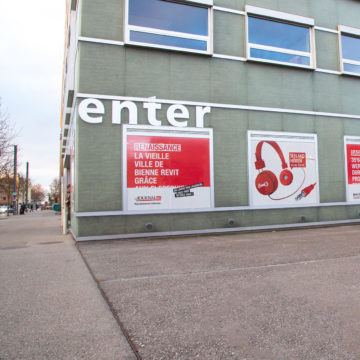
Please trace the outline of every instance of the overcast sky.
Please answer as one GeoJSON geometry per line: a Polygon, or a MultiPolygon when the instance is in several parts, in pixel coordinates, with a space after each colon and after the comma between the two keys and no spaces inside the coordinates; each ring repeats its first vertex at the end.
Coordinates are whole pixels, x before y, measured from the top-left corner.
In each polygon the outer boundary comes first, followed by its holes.
{"type": "Polygon", "coordinates": [[[60,112],[65,20],[65,0],[38,0],[34,2],[27,0],[0,0],[0,96],[2,100],[2,105],[7,109],[11,121],[19,131],[19,135],[15,141],[19,149],[19,169],[25,176],[26,162],[29,162],[31,183],[48,187],[54,178],[58,176],[59,162],[60,112]]]}

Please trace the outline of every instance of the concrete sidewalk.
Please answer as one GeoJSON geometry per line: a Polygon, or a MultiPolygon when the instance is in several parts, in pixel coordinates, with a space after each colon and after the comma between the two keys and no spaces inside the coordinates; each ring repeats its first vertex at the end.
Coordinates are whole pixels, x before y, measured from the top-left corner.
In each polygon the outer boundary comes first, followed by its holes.
{"type": "Polygon", "coordinates": [[[38,212],[20,216],[1,217],[0,228],[0,360],[17,359],[97,359],[137,359],[121,331],[106,302],[102,296],[73,242],[72,238],[61,234],[60,216],[50,211],[38,212]]]}

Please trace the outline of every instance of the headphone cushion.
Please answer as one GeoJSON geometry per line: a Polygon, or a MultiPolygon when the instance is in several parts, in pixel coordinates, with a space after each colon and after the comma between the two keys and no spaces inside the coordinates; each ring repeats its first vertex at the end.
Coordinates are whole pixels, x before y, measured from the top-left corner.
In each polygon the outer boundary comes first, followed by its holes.
{"type": "Polygon", "coordinates": [[[263,195],[270,195],[275,192],[278,187],[278,181],[276,175],[272,172],[268,170],[266,170],[260,173],[256,178],[255,183],[256,189],[263,195]]]}
{"type": "Polygon", "coordinates": [[[287,186],[291,184],[293,180],[293,175],[291,171],[287,169],[284,169],[280,174],[279,178],[282,185],[287,186]]]}

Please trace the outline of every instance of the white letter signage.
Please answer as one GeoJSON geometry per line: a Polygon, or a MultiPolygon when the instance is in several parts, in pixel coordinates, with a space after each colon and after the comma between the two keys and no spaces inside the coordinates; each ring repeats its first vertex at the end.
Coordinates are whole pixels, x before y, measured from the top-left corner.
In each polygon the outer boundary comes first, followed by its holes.
{"type": "Polygon", "coordinates": [[[79,105],[79,114],[82,120],[88,123],[95,124],[102,123],[104,117],[100,116],[96,117],[89,116],[89,114],[99,114],[104,115],[105,111],[104,106],[102,102],[96,99],[83,99],[79,105]]]}
{"type": "MultiPolygon", "coordinates": [[[[91,124],[99,124],[103,122],[103,115],[105,115],[105,108],[103,102],[97,99],[91,98],[86,98],[79,103],[78,112],[81,119],[85,122],[91,124]],[[102,115],[100,116],[89,116],[94,114],[102,115]]],[[[121,101],[117,100],[112,100],[112,124],[123,124],[123,111],[127,109],[128,115],[128,125],[138,125],[138,108],[136,102],[128,100],[121,101]]],[[[166,115],[170,125],[182,128],[188,127],[190,118],[189,111],[187,107],[181,104],[173,104],[168,107],[166,115]]],[[[147,120],[150,125],[157,127],[163,126],[162,121],[157,118],[157,111],[162,109],[162,105],[160,102],[150,101],[143,103],[143,108],[147,110],[147,120]]],[[[195,128],[204,128],[204,116],[212,111],[209,106],[195,106],[195,128]]]]}

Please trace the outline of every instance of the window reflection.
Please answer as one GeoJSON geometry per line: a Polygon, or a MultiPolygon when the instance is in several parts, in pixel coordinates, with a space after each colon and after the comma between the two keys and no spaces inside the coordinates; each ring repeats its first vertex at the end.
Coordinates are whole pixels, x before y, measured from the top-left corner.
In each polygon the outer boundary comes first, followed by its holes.
{"type": "Polygon", "coordinates": [[[129,24],[132,25],[186,33],[197,35],[208,36],[208,9],[206,8],[159,0],[129,0],[129,24]]]}
{"type": "Polygon", "coordinates": [[[257,18],[253,17],[249,17],[249,42],[252,43],[275,47],[306,52],[310,52],[310,37],[309,28],[293,25],[257,18]]]}
{"type": "Polygon", "coordinates": [[[176,37],[154,34],[145,33],[136,31],[131,31],[130,36],[131,41],[162,45],[165,46],[171,46],[176,47],[207,51],[207,42],[198,40],[188,39],[176,37]]]}
{"type": "Polygon", "coordinates": [[[360,74],[360,64],[358,65],[356,65],[344,63],[344,70],[345,72],[349,72],[353,73],[360,74]]]}
{"type": "Polygon", "coordinates": [[[360,38],[353,37],[344,35],[342,35],[342,47],[343,59],[353,60],[356,61],[360,61],[360,38]]]}
{"type": "Polygon", "coordinates": [[[279,62],[283,62],[295,64],[302,65],[310,66],[310,58],[308,57],[297,55],[281,53],[281,52],[270,51],[255,49],[251,49],[250,53],[252,57],[261,59],[265,59],[279,62]]]}
{"type": "Polygon", "coordinates": [[[254,16],[248,16],[248,37],[249,55],[251,59],[259,59],[273,61],[279,63],[291,64],[308,67],[311,66],[311,43],[310,39],[311,33],[309,27],[256,17],[254,16]]]}

